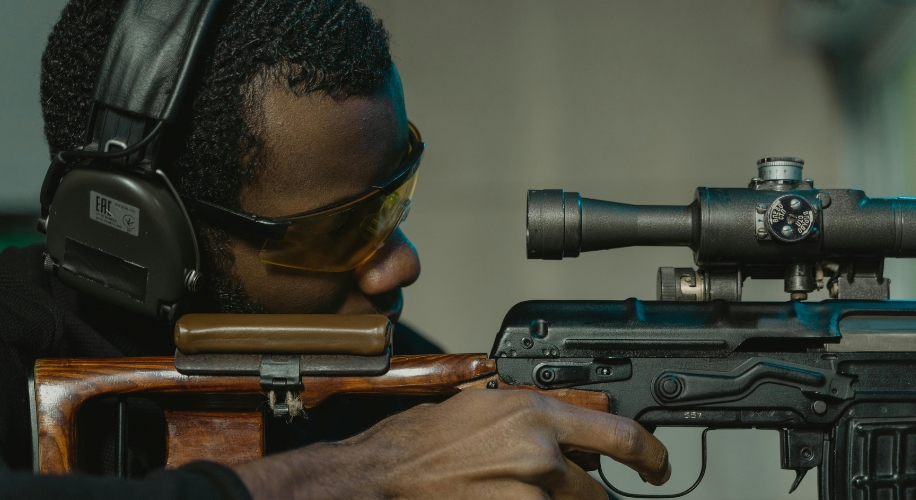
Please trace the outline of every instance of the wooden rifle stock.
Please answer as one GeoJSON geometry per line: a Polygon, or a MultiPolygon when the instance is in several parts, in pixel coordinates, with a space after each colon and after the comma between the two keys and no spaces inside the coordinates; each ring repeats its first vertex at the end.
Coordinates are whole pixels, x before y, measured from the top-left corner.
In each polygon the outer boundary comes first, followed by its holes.
{"type": "MultiPolygon", "coordinates": [[[[103,359],[45,359],[37,361],[34,369],[35,416],[37,423],[37,469],[42,474],[62,474],[76,471],[76,422],[79,409],[89,398],[101,396],[159,394],[262,394],[258,376],[184,375],[175,370],[174,357],[140,357],[103,359]]],[[[503,383],[496,374],[496,362],[482,354],[445,354],[439,355],[393,356],[387,373],[377,376],[302,376],[304,389],[300,395],[304,407],[311,409],[335,394],[450,395],[464,390],[486,388],[538,390],[534,387],[514,386],[503,383]]],[[[263,437],[258,438],[261,426],[237,414],[199,411],[167,413],[168,425],[167,466],[176,466],[194,459],[214,460],[231,465],[259,456],[263,453],[263,437]]],[[[605,412],[609,410],[608,396],[600,392],[569,389],[540,391],[574,405],[605,412]]]]}

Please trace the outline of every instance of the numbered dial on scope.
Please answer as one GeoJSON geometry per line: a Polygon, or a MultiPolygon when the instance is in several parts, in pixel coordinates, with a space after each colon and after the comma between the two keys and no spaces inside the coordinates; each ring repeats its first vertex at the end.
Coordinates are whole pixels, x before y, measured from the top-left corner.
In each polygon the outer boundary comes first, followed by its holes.
{"type": "Polygon", "coordinates": [[[816,210],[807,200],[795,195],[785,195],[773,201],[767,210],[765,223],[768,231],[775,239],[785,242],[799,242],[813,232],[816,221],[816,210]]]}

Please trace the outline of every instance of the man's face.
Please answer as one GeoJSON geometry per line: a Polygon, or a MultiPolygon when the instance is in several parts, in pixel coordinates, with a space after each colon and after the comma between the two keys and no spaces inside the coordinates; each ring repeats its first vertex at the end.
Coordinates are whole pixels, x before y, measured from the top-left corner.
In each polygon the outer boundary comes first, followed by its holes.
{"type": "MultiPolygon", "coordinates": [[[[368,192],[373,184],[394,174],[406,153],[409,133],[400,80],[394,68],[389,82],[371,96],[357,96],[336,102],[321,91],[300,97],[276,84],[266,91],[262,107],[263,169],[256,173],[257,180],[242,189],[240,196],[241,208],[247,212],[270,217],[286,216],[326,206],[368,192]]],[[[259,260],[260,242],[232,239],[235,262],[232,271],[249,297],[270,311],[278,313],[383,313],[396,321],[402,306],[401,287],[413,283],[419,275],[420,267],[416,249],[398,229],[389,240],[369,261],[352,271],[337,273],[313,272],[265,264],[259,260]]]]}

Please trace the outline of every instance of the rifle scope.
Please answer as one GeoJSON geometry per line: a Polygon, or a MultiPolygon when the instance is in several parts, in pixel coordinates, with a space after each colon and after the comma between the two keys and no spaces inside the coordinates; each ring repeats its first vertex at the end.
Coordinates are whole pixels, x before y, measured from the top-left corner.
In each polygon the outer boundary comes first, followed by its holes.
{"type": "Polygon", "coordinates": [[[658,291],[659,300],[739,300],[744,278],[784,278],[786,292],[799,300],[807,298],[807,293],[827,285],[832,298],[889,299],[889,280],[883,277],[883,258],[916,257],[916,198],[868,198],[863,191],[854,189],[815,189],[813,179],[801,179],[803,160],[791,157],[770,157],[758,160],[758,176],[753,178],[747,188],[697,188],[693,202],[686,206],[632,205],[580,197],[579,193],[556,190],[529,190],[527,220],[527,258],[551,260],[577,256],[582,252],[636,246],[686,246],[692,249],[698,270],[687,268],[659,268],[658,291]]]}

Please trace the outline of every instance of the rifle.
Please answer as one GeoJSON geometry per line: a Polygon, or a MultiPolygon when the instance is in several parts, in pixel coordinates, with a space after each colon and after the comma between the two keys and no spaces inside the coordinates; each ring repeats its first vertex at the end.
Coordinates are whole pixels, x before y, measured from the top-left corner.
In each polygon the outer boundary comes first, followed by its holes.
{"type": "MultiPolygon", "coordinates": [[[[537,390],[570,403],[633,418],[649,429],[659,426],[703,426],[703,467],[694,485],[674,495],[633,495],[618,490],[599,472],[609,488],[624,496],[664,498],[685,495],[702,481],[708,429],[758,428],[779,430],[782,468],[796,471],[795,489],[809,470],[816,468],[820,500],[907,499],[916,492],[916,301],[889,301],[889,280],[883,276],[883,258],[916,256],[916,198],[870,199],[860,191],[815,189],[811,179],[801,180],[802,161],[794,158],[767,158],[758,163],[759,174],[747,188],[700,188],[689,206],[635,206],[582,198],[559,190],[528,191],[528,258],[576,257],[580,252],[634,245],[678,245],[692,248],[698,268],[659,268],[657,301],[528,301],[510,308],[488,355],[390,356],[390,326],[378,317],[329,326],[324,318],[257,318],[185,316],[176,329],[177,357],[106,360],[39,360],[34,371],[36,469],[42,472],[68,472],[75,466],[75,416],[81,403],[92,396],[135,393],[264,393],[274,415],[286,417],[317,405],[332,394],[387,394],[446,395],[473,388],[537,390]],[[746,279],[783,279],[790,302],[740,302],[742,286],[746,279]],[[832,298],[818,303],[805,302],[808,293],[826,287],[832,298]],[[275,342],[251,342],[256,333],[275,342]],[[345,342],[361,335],[363,342],[345,342]]],[[[264,436],[259,413],[239,419],[231,412],[168,412],[170,467],[198,457],[217,457],[230,464],[256,457],[264,436]],[[214,429],[243,429],[247,431],[215,434],[214,429]]]]}

